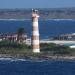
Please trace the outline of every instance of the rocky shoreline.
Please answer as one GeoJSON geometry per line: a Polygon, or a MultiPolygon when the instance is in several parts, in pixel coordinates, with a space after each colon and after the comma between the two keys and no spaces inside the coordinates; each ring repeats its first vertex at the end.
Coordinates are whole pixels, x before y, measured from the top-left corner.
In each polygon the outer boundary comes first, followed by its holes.
{"type": "Polygon", "coordinates": [[[64,61],[71,60],[75,60],[75,56],[67,56],[69,55],[61,56],[62,55],[58,56],[57,55],[51,56],[35,56],[37,57],[33,56],[22,56],[18,55],[18,54],[14,56],[9,54],[0,54],[0,60],[1,58],[5,58],[8,59],[6,58],[17,59],[23,59],[30,60],[37,61],[41,60],[39,61],[43,60],[47,60],[45,61],[50,60],[66,60],[64,61]]]}

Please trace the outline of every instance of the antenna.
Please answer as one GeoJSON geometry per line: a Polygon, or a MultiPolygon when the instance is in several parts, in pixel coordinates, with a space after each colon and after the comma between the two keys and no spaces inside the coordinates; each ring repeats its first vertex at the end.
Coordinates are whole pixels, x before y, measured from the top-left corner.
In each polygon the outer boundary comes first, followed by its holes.
{"type": "Polygon", "coordinates": [[[32,10],[33,12],[33,9],[32,10]]]}

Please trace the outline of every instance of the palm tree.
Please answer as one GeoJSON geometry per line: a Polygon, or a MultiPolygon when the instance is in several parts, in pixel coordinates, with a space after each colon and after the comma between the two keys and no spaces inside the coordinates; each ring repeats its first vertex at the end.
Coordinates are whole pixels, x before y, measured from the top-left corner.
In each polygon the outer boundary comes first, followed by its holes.
{"type": "Polygon", "coordinates": [[[18,32],[18,36],[17,39],[18,43],[22,44],[24,41],[25,39],[26,41],[25,32],[24,28],[19,28],[17,34],[18,32]]]}

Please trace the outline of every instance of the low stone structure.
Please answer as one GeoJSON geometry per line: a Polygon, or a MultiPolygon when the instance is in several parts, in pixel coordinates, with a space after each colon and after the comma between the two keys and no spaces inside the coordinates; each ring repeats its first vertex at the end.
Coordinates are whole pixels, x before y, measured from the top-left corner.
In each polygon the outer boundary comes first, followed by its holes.
{"type": "MultiPolygon", "coordinates": [[[[16,33],[1,33],[0,36],[0,41],[6,40],[10,41],[14,41],[14,42],[18,40],[18,34],[16,33]]],[[[24,34],[23,38],[24,42],[23,40],[24,43],[27,38],[27,36],[28,35],[24,34]]]]}
{"type": "Polygon", "coordinates": [[[71,40],[69,41],[75,40],[75,33],[71,33],[73,34],[64,34],[53,37],[53,40],[71,40]]]}

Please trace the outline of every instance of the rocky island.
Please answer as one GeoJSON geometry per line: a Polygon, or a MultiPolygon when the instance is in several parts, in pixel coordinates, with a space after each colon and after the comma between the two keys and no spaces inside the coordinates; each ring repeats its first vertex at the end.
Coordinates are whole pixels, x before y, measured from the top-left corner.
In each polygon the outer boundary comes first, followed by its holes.
{"type": "MultiPolygon", "coordinates": [[[[13,38],[7,39],[3,39],[5,40],[0,41],[0,57],[9,58],[21,58],[35,60],[75,60],[75,48],[73,49],[72,49],[68,46],[60,45],[52,43],[40,43],[40,53],[34,53],[32,52],[32,48],[31,44],[30,46],[25,43],[23,43],[24,39],[25,39],[23,33],[24,35],[24,30],[23,28],[17,33],[18,35],[17,37],[19,38],[15,41],[12,41],[13,38]]],[[[44,20],[53,19],[75,19],[75,14],[74,16],[75,12],[75,9],[73,8],[64,8],[60,9],[61,8],[57,9],[37,9],[40,10],[40,13],[39,13],[41,17],[40,19],[44,20]]],[[[2,20],[7,19],[11,19],[9,20],[14,19],[21,19],[19,20],[24,19],[28,19],[29,21],[31,14],[31,9],[12,9],[14,10],[10,9],[0,9],[0,19],[2,20]]],[[[36,20],[35,18],[34,22],[36,20]]]]}

